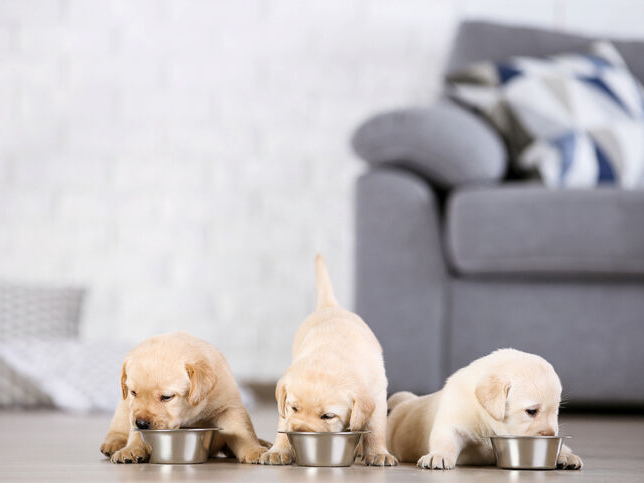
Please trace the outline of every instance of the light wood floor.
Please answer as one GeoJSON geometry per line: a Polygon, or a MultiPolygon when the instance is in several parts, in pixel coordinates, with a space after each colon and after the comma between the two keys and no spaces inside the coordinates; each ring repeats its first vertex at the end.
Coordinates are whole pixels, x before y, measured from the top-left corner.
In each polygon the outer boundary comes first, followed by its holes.
{"type": "MultiPolygon", "coordinates": [[[[640,482],[644,481],[644,417],[568,417],[562,419],[562,433],[575,436],[569,445],[584,459],[585,467],[581,472],[551,471],[511,471],[488,467],[459,467],[453,471],[437,472],[424,471],[408,464],[392,468],[378,468],[355,465],[350,468],[331,468],[271,467],[238,464],[228,460],[214,460],[202,465],[115,465],[110,463],[99,453],[98,449],[108,425],[109,415],[82,416],[82,417],[50,412],[0,412],[0,480],[14,482],[139,481],[305,481],[361,481],[380,482],[475,481],[479,482],[500,481],[640,482]]],[[[263,406],[251,412],[258,434],[266,439],[273,440],[276,412],[273,407],[263,406]]]]}

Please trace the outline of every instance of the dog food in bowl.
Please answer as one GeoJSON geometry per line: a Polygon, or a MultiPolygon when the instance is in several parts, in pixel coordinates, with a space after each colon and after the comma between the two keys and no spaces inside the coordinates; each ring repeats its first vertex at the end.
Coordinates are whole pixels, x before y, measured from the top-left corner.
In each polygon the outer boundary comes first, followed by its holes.
{"type": "Polygon", "coordinates": [[[557,459],[564,440],[570,438],[570,436],[490,436],[492,445],[496,458],[496,466],[507,469],[537,469],[541,470],[556,469],[557,465],[557,459]]]}
{"type": "Polygon", "coordinates": [[[219,430],[218,428],[188,428],[184,429],[169,429],[165,430],[143,429],[134,429],[140,433],[144,442],[151,446],[151,450],[149,462],[161,464],[192,464],[203,463],[207,461],[213,436],[215,432],[219,430]]]}
{"type": "Polygon", "coordinates": [[[295,461],[298,466],[329,467],[347,467],[353,464],[357,448],[363,434],[370,432],[368,431],[320,432],[297,432],[279,431],[287,435],[295,454],[295,461]]]}

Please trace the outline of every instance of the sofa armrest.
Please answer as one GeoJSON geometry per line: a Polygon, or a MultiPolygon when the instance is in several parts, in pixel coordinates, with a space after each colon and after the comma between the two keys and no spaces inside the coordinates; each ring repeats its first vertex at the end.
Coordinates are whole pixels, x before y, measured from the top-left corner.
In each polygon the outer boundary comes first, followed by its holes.
{"type": "Polygon", "coordinates": [[[440,188],[451,188],[461,184],[499,180],[507,170],[507,159],[505,146],[496,132],[482,120],[458,105],[447,100],[441,100],[431,107],[401,109],[379,114],[363,123],[354,134],[352,144],[357,154],[371,165],[389,164],[411,169],[440,188]]]}
{"type": "Polygon", "coordinates": [[[410,172],[391,168],[381,167],[369,171],[358,179],[356,194],[356,226],[355,249],[356,266],[355,309],[375,333],[382,346],[389,383],[389,391],[408,390],[423,394],[439,390],[444,382],[447,351],[445,320],[448,286],[448,276],[443,255],[439,206],[433,189],[421,178],[410,172]]]}

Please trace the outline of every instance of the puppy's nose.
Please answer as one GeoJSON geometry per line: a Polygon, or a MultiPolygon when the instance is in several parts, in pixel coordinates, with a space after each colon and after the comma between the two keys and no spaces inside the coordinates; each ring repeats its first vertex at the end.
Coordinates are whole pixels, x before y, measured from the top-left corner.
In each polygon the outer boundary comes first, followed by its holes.
{"type": "Polygon", "coordinates": [[[541,436],[555,436],[555,431],[552,429],[548,428],[548,429],[540,431],[539,432],[538,434],[541,436]]]}
{"type": "Polygon", "coordinates": [[[140,429],[149,429],[150,427],[150,421],[141,419],[136,419],[135,422],[137,428],[140,429]]]}

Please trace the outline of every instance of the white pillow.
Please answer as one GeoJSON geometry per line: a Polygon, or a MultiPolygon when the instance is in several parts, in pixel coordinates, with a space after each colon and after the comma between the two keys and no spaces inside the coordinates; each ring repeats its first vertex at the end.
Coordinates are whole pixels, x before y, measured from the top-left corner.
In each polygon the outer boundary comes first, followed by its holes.
{"type": "Polygon", "coordinates": [[[487,62],[475,64],[463,71],[449,77],[450,87],[449,93],[455,100],[480,112],[487,117],[499,131],[508,144],[515,172],[525,176],[535,174],[549,187],[591,187],[602,183],[619,185],[628,189],[644,185],[644,90],[638,80],[632,75],[618,51],[609,42],[597,42],[592,45],[589,53],[566,53],[545,58],[515,57],[499,63],[487,62]]]}

